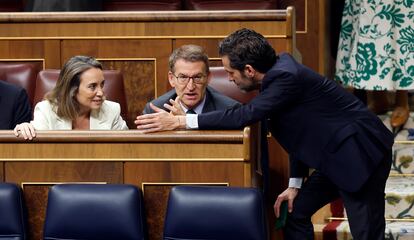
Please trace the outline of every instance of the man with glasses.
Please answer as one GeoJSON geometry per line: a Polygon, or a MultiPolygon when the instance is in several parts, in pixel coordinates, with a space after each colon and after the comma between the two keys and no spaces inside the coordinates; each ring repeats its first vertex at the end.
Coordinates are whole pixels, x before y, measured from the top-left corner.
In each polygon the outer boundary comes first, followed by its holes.
{"type": "Polygon", "coordinates": [[[215,90],[207,86],[211,76],[209,69],[208,57],[201,46],[193,45],[184,45],[179,48],[175,49],[169,58],[169,69],[168,76],[169,82],[173,89],[156,99],[147,104],[144,109],[143,114],[153,113],[154,111],[151,107],[152,104],[159,108],[172,112],[174,114],[199,114],[211,111],[229,108],[240,105],[237,101],[221,94],[215,90]]]}

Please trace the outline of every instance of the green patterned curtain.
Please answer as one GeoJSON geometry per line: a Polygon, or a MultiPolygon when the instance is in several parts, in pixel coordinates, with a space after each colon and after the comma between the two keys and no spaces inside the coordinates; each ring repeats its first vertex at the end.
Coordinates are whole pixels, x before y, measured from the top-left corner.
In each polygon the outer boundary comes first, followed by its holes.
{"type": "Polygon", "coordinates": [[[346,0],[344,8],[340,36],[336,66],[336,74],[335,79],[341,82],[345,85],[354,87],[358,89],[375,90],[405,90],[414,89],[414,0],[346,0]]]}

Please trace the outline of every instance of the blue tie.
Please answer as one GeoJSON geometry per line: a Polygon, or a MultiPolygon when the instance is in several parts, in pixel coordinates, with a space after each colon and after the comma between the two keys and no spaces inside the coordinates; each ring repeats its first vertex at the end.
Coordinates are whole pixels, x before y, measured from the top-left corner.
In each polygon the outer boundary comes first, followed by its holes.
{"type": "Polygon", "coordinates": [[[192,109],[188,109],[190,110],[187,110],[186,114],[196,114],[196,112],[192,109]]]}

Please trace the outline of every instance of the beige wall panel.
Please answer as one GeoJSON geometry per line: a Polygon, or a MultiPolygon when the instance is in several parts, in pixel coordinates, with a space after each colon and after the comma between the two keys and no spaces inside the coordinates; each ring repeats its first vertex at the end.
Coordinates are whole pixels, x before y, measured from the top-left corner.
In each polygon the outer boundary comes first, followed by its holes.
{"type": "Polygon", "coordinates": [[[128,109],[128,116],[127,123],[130,128],[135,128],[134,120],[136,119],[137,114],[141,114],[146,103],[150,100],[155,98],[155,90],[156,78],[155,74],[156,68],[156,60],[107,60],[103,59],[99,61],[103,63],[105,69],[112,69],[121,71],[123,75],[125,91],[128,109]]]}
{"type": "MultiPolygon", "coordinates": [[[[171,40],[153,40],[155,39],[148,40],[132,39],[130,40],[62,40],[62,63],[74,55],[78,55],[80,54],[93,56],[99,58],[109,58],[113,59],[122,58],[156,58],[156,73],[157,83],[154,96],[163,94],[170,88],[167,80],[168,64],[168,57],[171,52],[171,40]]],[[[134,72],[128,74],[134,75],[135,68],[130,70],[134,72]]]]}
{"type": "Polygon", "coordinates": [[[125,183],[133,184],[143,188],[144,198],[150,239],[161,239],[169,190],[174,185],[188,183],[218,185],[227,185],[240,187],[245,186],[244,181],[244,164],[241,162],[176,162],[162,162],[158,163],[154,162],[143,163],[131,162],[126,162],[124,170],[125,174],[125,183]]]}

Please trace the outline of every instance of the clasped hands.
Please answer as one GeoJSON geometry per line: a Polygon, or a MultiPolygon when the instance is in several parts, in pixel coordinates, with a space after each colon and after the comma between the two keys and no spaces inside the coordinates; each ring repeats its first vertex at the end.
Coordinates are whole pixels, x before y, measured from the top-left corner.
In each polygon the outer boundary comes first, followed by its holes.
{"type": "Polygon", "coordinates": [[[142,130],[143,133],[147,133],[161,131],[173,130],[181,128],[185,128],[186,124],[185,119],[185,113],[180,104],[180,98],[178,95],[176,99],[170,99],[170,105],[166,103],[164,107],[169,110],[169,112],[157,107],[151,103],[150,104],[151,109],[153,109],[155,113],[142,115],[138,116],[134,122],[137,126],[137,129],[142,130]]]}

